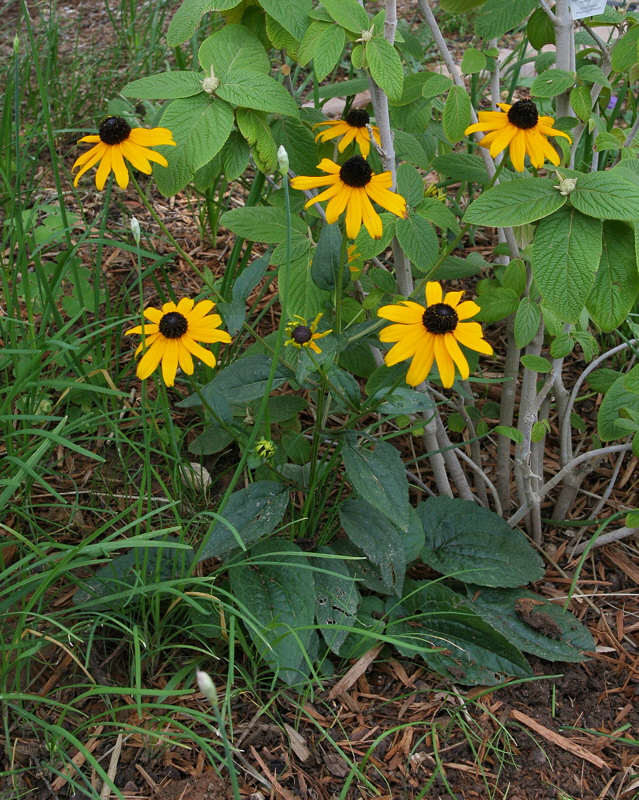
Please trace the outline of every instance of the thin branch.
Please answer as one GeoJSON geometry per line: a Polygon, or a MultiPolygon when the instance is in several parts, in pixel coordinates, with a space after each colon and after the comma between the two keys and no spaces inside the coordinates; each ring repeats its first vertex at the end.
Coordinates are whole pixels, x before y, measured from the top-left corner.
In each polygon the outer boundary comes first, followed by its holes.
{"type": "Polygon", "coordinates": [[[539,0],[540,4],[542,8],[554,25],[556,18],[556,16],[547,3],[546,0],[539,0]]]}
{"type": "Polygon", "coordinates": [[[456,452],[483,481],[488,488],[493,498],[496,513],[500,516],[503,516],[503,510],[497,489],[492,482],[480,467],[460,448],[456,452]]]}
{"type": "Polygon", "coordinates": [[[630,528],[624,527],[618,529],[601,535],[592,543],[589,541],[576,546],[570,553],[570,558],[580,555],[587,549],[592,549],[596,547],[603,546],[627,537],[634,535],[639,534],[639,528],[630,528]]]}

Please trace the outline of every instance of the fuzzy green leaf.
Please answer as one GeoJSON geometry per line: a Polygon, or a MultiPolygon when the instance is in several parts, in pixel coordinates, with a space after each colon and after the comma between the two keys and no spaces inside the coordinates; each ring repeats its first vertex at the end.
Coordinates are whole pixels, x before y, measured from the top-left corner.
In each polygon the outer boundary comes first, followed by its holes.
{"type": "Polygon", "coordinates": [[[639,276],[636,257],[633,227],[626,223],[615,221],[605,221],[603,225],[603,248],[600,262],[592,289],[587,301],[587,308],[595,324],[605,332],[612,331],[622,324],[634,306],[639,292],[639,276]]]}
{"type": "Polygon", "coordinates": [[[251,69],[268,75],[270,68],[270,60],[262,44],[256,35],[243,25],[229,24],[204,40],[199,49],[198,54],[199,64],[208,75],[212,66],[215,76],[223,80],[229,71],[237,69],[251,69]]]}
{"type": "Polygon", "coordinates": [[[623,168],[616,168],[615,170],[604,172],[594,172],[578,177],[575,190],[570,195],[571,204],[583,213],[596,218],[632,221],[639,220],[639,178],[629,171],[623,168]]]}
{"type": "Polygon", "coordinates": [[[209,11],[215,10],[219,11],[233,8],[239,4],[242,0],[185,0],[177,10],[170,22],[167,34],[167,44],[171,47],[179,46],[193,36],[202,16],[209,11]]]}
{"type": "Polygon", "coordinates": [[[464,88],[456,85],[451,88],[445,104],[443,116],[443,125],[444,131],[449,141],[454,143],[460,141],[464,138],[464,132],[471,122],[471,101],[469,96],[464,88]]]}
{"type": "Polygon", "coordinates": [[[475,27],[475,33],[484,39],[496,38],[511,30],[522,22],[538,5],[538,0],[488,0],[479,14],[475,27]]]}
{"type": "Polygon", "coordinates": [[[370,29],[370,21],[366,12],[362,6],[355,0],[322,0],[322,4],[334,20],[345,29],[360,34],[365,30],[370,29]]]}
{"type": "Polygon", "coordinates": [[[316,76],[318,81],[323,81],[339,63],[344,48],[345,40],[345,34],[344,29],[336,25],[329,25],[317,39],[314,57],[314,67],[316,76]]]}
{"type": "Polygon", "coordinates": [[[565,92],[574,84],[575,74],[573,73],[558,69],[550,69],[543,72],[534,79],[530,92],[534,96],[544,98],[549,98],[554,97],[565,92]]]}
{"type": "Polygon", "coordinates": [[[228,102],[238,106],[271,113],[277,113],[295,117],[299,115],[298,107],[286,89],[271,77],[250,69],[234,69],[227,74],[224,80],[217,89],[217,95],[228,102]]]}
{"type": "MultiPolygon", "coordinates": [[[[237,235],[249,240],[267,243],[278,243],[286,241],[287,221],[286,213],[283,209],[270,207],[243,207],[231,210],[222,215],[220,223],[231,230],[237,235]]],[[[302,234],[306,234],[306,226],[299,217],[291,216],[291,228],[302,234]]]]}
{"type": "Polygon", "coordinates": [[[190,97],[202,92],[202,74],[192,71],[177,71],[161,73],[130,82],[121,90],[121,94],[126,97],[145,99],[173,99],[190,97]]]}
{"type": "Polygon", "coordinates": [[[537,333],[541,322],[541,312],[538,304],[527,297],[525,297],[520,300],[517,310],[514,323],[514,334],[517,348],[523,348],[531,342],[537,333]]]}
{"type": "Polygon", "coordinates": [[[464,221],[483,226],[508,227],[522,225],[548,216],[565,204],[566,200],[554,187],[553,182],[545,179],[530,177],[516,179],[499,184],[486,191],[470,205],[464,217],[464,221]]]}
{"type": "Polygon", "coordinates": [[[406,219],[397,219],[395,227],[395,234],[400,244],[409,258],[422,273],[426,273],[433,267],[439,255],[439,241],[432,224],[419,214],[413,213],[406,219]]]}
{"type": "Polygon", "coordinates": [[[312,9],[312,0],[296,0],[292,3],[291,0],[260,0],[261,7],[300,42],[303,38],[310,20],[309,15],[312,9]]]}
{"type": "Polygon", "coordinates": [[[376,36],[366,43],[366,55],[372,77],[383,90],[391,101],[400,101],[402,94],[404,75],[400,57],[394,47],[382,36],[376,36]]]}

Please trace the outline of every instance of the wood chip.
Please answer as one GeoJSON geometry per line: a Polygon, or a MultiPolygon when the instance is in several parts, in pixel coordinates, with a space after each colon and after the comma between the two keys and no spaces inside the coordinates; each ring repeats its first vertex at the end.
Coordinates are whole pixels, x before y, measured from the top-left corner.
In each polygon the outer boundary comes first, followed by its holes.
{"type": "Polygon", "coordinates": [[[85,763],[86,759],[85,752],[92,753],[99,743],[99,738],[104,726],[98,726],[94,732],[94,736],[89,740],[85,746],[85,750],[81,752],[79,751],[72,757],[71,762],[64,767],[61,775],[56,778],[51,785],[54,792],[58,792],[67,782],[70,775],[85,763]]]}
{"type": "Polygon", "coordinates": [[[291,748],[295,754],[302,762],[306,762],[310,758],[311,754],[306,745],[306,741],[302,735],[288,724],[284,722],[284,727],[288,735],[291,748]]]}
{"type": "Polygon", "coordinates": [[[378,655],[382,647],[382,644],[378,644],[363,655],[357,661],[344,676],[329,692],[328,699],[332,700],[342,694],[346,693],[348,689],[352,687],[360,676],[365,672],[378,655]]]}

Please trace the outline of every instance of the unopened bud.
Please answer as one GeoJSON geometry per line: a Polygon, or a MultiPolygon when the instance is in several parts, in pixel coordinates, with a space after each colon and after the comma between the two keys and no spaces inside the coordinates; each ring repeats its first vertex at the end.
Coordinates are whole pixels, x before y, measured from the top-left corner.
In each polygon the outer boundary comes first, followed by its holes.
{"type": "Polygon", "coordinates": [[[208,76],[201,81],[201,84],[204,92],[208,94],[214,94],[220,84],[220,80],[215,76],[213,67],[211,65],[210,72],[210,76],[208,76]]]}
{"type": "Polygon", "coordinates": [[[14,36],[13,43],[13,50],[16,55],[19,51],[19,46],[20,42],[19,37],[17,34],[14,36]]]}
{"type": "Polygon", "coordinates": [[[279,169],[282,175],[287,175],[289,167],[289,159],[287,151],[282,144],[280,145],[277,153],[278,163],[279,169]]]}
{"type": "Polygon", "coordinates": [[[217,705],[218,697],[213,681],[207,673],[196,668],[196,676],[199,690],[203,693],[209,702],[213,705],[217,705]]]}
{"type": "Polygon", "coordinates": [[[560,195],[564,196],[568,196],[575,190],[577,183],[577,178],[569,178],[565,177],[558,173],[557,173],[559,184],[553,187],[559,190],[560,195]]]}
{"type": "Polygon", "coordinates": [[[141,235],[141,231],[139,222],[135,216],[131,217],[130,225],[131,231],[136,244],[136,246],[140,244],[141,235]]]}

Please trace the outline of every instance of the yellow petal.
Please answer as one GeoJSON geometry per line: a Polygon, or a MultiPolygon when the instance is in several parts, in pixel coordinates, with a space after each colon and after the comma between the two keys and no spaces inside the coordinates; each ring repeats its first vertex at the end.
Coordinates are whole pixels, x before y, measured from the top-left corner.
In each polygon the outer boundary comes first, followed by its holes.
{"type": "Polygon", "coordinates": [[[105,150],[96,174],[96,185],[98,190],[102,191],[106,182],[108,176],[111,171],[112,146],[105,146],[105,150]]]}
{"type": "Polygon", "coordinates": [[[370,141],[367,130],[365,129],[359,129],[357,130],[355,138],[358,145],[361,153],[364,158],[368,158],[367,157],[370,151],[370,141]]]}
{"type": "Polygon", "coordinates": [[[518,130],[514,125],[508,125],[492,140],[490,147],[490,154],[493,159],[508,146],[513,138],[517,134],[518,130]]]}
{"type": "Polygon", "coordinates": [[[378,316],[394,322],[409,324],[418,322],[421,323],[423,315],[426,309],[421,305],[412,301],[402,301],[398,304],[382,306],[377,312],[378,316]]]}
{"type": "Polygon", "coordinates": [[[163,315],[171,312],[174,312],[178,309],[173,301],[169,301],[165,303],[164,303],[162,307],[162,313],[163,315]]]}
{"type": "Polygon", "coordinates": [[[435,337],[431,334],[427,334],[427,338],[425,338],[423,344],[418,350],[414,356],[406,377],[407,383],[412,386],[417,386],[425,380],[430,372],[434,361],[434,345],[435,337]]]}
{"type": "Polygon", "coordinates": [[[445,341],[445,337],[437,334],[434,338],[434,352],[438,370],[442,385],[446,388],[450,388],[454,382],[455,374],[454,363],[446,347],[445,341]]]}
{"type": "Polygon", "coordinates": [[[162,359],[167,341],[163,336],[156,341],[152,343],[143,356],[138,365],[136,375],[142,380],[147,379],[155,370],[162,359]]]}
{"type": "Polygon", "coordinates": [[[159,127],[151,129],[137,128],[133,128],[130,133],[128,139],[133,143],[144,146],[171,145],[175,145],[172,132],[168,129],[159,127]]]}
{"type": "Polygon", "coordinates": [[[526,148],[531,160],[532,165],[537,168],[541,168],[545,161],[545,155],[539,141],[541,134],[532,129],[526,131],[526,148]]]}
{"type": "Polygon", "coordinates": [[[512,164],[515,170],[519,172],[523,172],[525,167],[526,141],[525,131],[518,131],[511,141],[509,152],[512,164]]]}
{"type": "Polygon", "coordinates": [[[339,174],[341,167],[330,159],[323,158],[317,166],[317,168],[325,172],[332,174],[339,174]]]}
{"type": "MultiPolygon", "coordinates": [[[[331,199],[341,192],[344,185],[341,181],[338,181],[318,195],[314,199],[313,197],[314,202],[322,202],[331,199]]],[[[328,223],[331,224],[336,220],[331,220],[333,221],[328,223]]]]}
{"type": "Polygon", "coordinates": [[[389,328],[394,329],[401,327],[405,329],[400,333],[391,334],[388,339],[381,335],[389,329],[383,329],[380,333],[380,341],[394,341],[398,342],[386,353],[385,361],[388,366],[391,366],[413,356],[419,347],[421,347],[430,335],[423,326],[395,326],[389,326],[389,328]]]}
{"type": "Polygon", "coordinates": [[[178,367],[178,360],[179,348],[177,339],[166,339],[165,350],[162,360],[162,376],[164,381],[167,386],[173,386],[178,367]]]}
{"type": "Polygon", "coordinates": [[[187,335],[183,337],[182,341],[185,347],[197,358],[210,367],[214,368],[216,364],[216,360],[214,354],[209,350],[202,347],[187,335]]]}
{"type": "Polygon", "coordinates": [[[100,142],[79,156],[73,164],[72,171],[86,163],[94,157],[97,152],[101,155],[105,148],[107,146],[100,142]]]}
{"type": "Polygon", "coordinates": [[[456,312],[460,321],[472,318],[474,316],[479,313],[480,309],[479,305],[472,301],[466,301],[456,306],[456,312]]]}
{"type": "Polygon", "coordinates": [[[342,182],[341,181],[337,184],[340,188],[339,192],[334,198],[330,200],[326,208],[326,216],[328,224],[333,224],[336,222],[347,206],[351,197],[351,188],[342,182]]]}
{"type": "Polygon", "coordinates": [[[365,226],[371,238],[376,239],[381,238],[383,231],[383,224],[381,218],[374,209],[365,190],[360,193],[362,209],[362,218],[365,226]]]}
{"type": "MultiPolygon", "coordinates": [[[[91,158],[85,162],[82,168],[75,177],[74,182],[74,186],[77,186],[82,175],[95,165],[104,155],[107,146],[103,144],[102,145],[98,145],[89,152],[93,154],[91,158]]],[[[74,170],[78,163],[77,160],[74,166],[74,170]]]]}
{"type": "Polygon", "coordinates": [[[427,306],[429,306],[441,303],[443,295],[441,285],[435,281],[427,282],[425,290],[427,306]]]}
{"type": "Polygon", "coordinates": [[[158,324],[163,316],[163,312],[159,309],[153,307],[149,307],[144,310],[144,316],[152,322],[158,324]]]}
{"type": "Polygon", "coordinates": [[[178,302],[176,311],[186,317],[192,311],[194,304],[194,300],[188,297],[184,297],[178,302]]]}
{"type": "Polygon", "coordinates": [[[194,371],[193,359],[191,353],[185,345],[183,340],[179,339],[177,340],[178,346],[178,357],[179,365],[185,374],[192,375],[194,371]]]}
{"type": "MultiPolygon", "coordinates": [[[[297,190],[306,191],[334,184],[338,178],[337,179],[333,176],[322,176],[314,177],[298,176],[291,179],[290,183],[292,188],[297,190]]],[[[313,204],[315,200],[314,198],[308,202],[313,204]]]]}
{"type": "Polygon", "coordinates": [[[150,335],[145,336],[138,346],[135,351],[136,356],[140,354],[143,350],[149,347],[157,340],[164,337],[161,333],[157,332],[150,335]]]}
{"type": "Polygon", "coordinates": [[[406,201],[402,196],[388,190],[369,183],[365,188],[367,195],[385,209],[393,213],[402,218],[406,216],[406,201]]]}
{"type": "Polygon", "coordinates": [[[343,137],[339,143],[338,148],[339,152],[344,152],[344,151],[357,135],[358,129],[349,126],[347,131],[344,133],[343,137]]]}
{"type": "Polygon", "coordinates": [[[464,293],[463,291],[448,291],[444,297],[443,302],[448,305],[455,309],[456,309],[458,305],[460,300],[464,293]]]}
{"type": "Polygon", "coordinates": [[[214,308],[214,303],[208,299],[198,302],[190,313],[188,317],[189,324],[191,324],[199,321],[209,313],[214,308]]]}
{"type": "Polygon", "coordinates": [[[126,330],[124,335],[140,334],[144,333],[145,337],[155,333],[158,333],[159,329],[158,325],[154,324],[144,324],[131,329],[126,330]]]}
{"type": "MultiPolygon", "coordinates": [[[[463,330],[461,325],[458,325],[452,334],[459,343],[472,350],[488,355],[493,355],[493,350],[489,343],[487,342],[481,337],[463,330]]],[[[465,323],[465,325],[472,325],[475,323],[465,323]]]]}
{"type": "Polygon", "coordinates": [[[146,174],[151,174],[152,170],[150,163],[144,156],[140,155],[139,149],[129,143],[129,142],[125,141],[121,143],[120,147],[122,154],[132,165],[136,169],[146,174]]]}
{"type": "Polygon", "coordinates": [[[540,121],[536,127],[536,129],[542,134],[546,136],[558,136],[566,138],[571,144],[572,140],[570,136],[562,131],[552,128],[552,124],[555,121],[550,118],[550,125],[540,124],[542,119],[545,119],[540,117],[540,121]]]}
{"type": "Polygon", "coordinates": [[[446,347],[453,361],[459,370],[462,379],[465,380],[469,377],[469,365],[456,340],[452,333],[446,333],[444,337],[446,347]]]}
{"type": "Polygon", "coordinates": [[[77,140],[78,143],[82,142],[89,143],[96,143],[101,141],[101,140],[99,135],[87,135],[77,140]]]}
{"type": "Polygon", "coordinates": [[[361,198],[364,191],[360,188],[356,189],[351,187],[351,196],[346,209],[346,226],[347,236],[352,239],[356,238],[362,223],[362,205],[361,198]]]}
{"type": "Polygon", "coordinates": [[[112,168],[119,186],[123,189],[127,188],[129,181],[129,171],[124,161],[120,147],[120,145],[113,145],[111,152],[112,168]]]}

